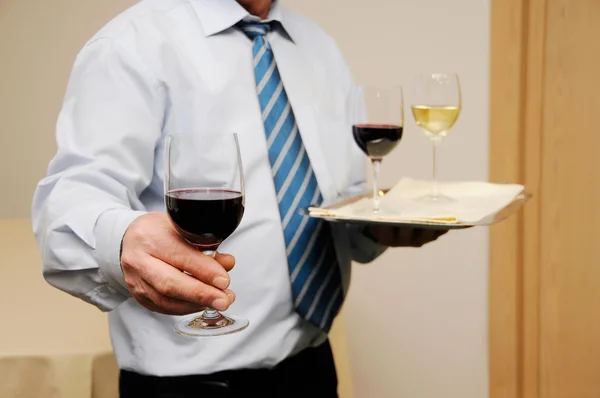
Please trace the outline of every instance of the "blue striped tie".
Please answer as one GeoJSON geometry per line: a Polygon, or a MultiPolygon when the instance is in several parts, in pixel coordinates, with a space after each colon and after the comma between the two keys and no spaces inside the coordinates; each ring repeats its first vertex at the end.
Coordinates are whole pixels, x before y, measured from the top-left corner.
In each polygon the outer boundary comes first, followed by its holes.
{"type": "Polygon", "coordinates": [[[323,330],[328,331],[344,300],[344,296],[339,265],[336,256],[330,228],[326,223],[301,214],[299,210],[322,201],[320,190],[299,132],[297,123],[280,76],[271,47],[266,38],[270,25],[262,23],[242,23],[241,28],[253,42],[254,65],[257,88],[264,126],[267,138],[268,152],[282,221],[295,308],[302,317],[323,330]]]}

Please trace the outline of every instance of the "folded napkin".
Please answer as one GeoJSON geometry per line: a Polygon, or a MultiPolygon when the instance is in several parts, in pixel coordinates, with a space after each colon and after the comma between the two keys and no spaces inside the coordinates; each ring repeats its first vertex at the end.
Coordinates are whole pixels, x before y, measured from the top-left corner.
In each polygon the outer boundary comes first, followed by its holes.
{"type": "Polygon", "coordinates": [[[440,224],[475,224],[493,216],[507,206],[524,193],[524,186],[515,184],[496,184],[484,182],[440,182],[440,190],[443,195],[450,197],[453,201],[437,203],[426,202],[418,200],[430,193],[431,182],[427,181],[404,178],[397,183],[381,200],[382,213],[375,215],[371,212],[372,200],[369,196],[350,204],[336,209],[323,209],[313,208],[309,209],[310,214],[325,217],[332,217],[344,219],[354,219],[359,218],[365,220],[399,222],[420,222],[440,224]]]}

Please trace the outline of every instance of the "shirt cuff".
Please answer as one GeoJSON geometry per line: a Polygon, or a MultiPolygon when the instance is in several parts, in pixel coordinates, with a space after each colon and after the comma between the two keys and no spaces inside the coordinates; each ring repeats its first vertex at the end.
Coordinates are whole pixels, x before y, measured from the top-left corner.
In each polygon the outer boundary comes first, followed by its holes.
{"type": "Polygon", "coordinates": [[[147,213],[125,209],[114,209],[105,211],[98,219],[95,227],[96,245],[95,252],[101,274],[112,288],[123,294],[130,295],[122,271],[120,258],[121,244],[124,235],[132,222],[139,217],[147,213]]]}

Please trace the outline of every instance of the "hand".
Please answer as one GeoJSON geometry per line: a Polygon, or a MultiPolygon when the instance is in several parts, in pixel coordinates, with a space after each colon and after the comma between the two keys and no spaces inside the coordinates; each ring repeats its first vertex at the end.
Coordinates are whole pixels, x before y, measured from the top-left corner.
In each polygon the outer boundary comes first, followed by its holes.
{"type": "Polygon", "coordinates": [[[447,230],[440,230],[425,228],[397,227],[388,226],[370,226],[366,232],[376,241],[384,246],[395,247],[421,247],[426,244],[436,240],[441,236],[447,233],[447,230]]]}
{"type": "Polygon", "coordinates": [[[172,225],[167,215],[162,213],[149,213],[138,218],[131,224],[123,238],[121,260],[124,277],[129,290],[136,301],[149,310],[168,315],[185,315],[201,311],[208,307],[221,311],[225,310],[235,301],[235,295],[228,287],[230,283],[228,272],[234,267],[235,261],[234,256],[218,253],[215,259],[196,250],[182,239],[172,225]]]}

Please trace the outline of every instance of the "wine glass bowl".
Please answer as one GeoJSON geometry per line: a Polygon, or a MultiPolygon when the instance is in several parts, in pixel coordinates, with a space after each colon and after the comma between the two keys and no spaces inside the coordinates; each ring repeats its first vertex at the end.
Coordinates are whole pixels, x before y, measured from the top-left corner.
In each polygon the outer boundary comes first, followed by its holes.
{"type": "Polygon", "coordinates": [[[433,139],[445,137],[456,122],[460,113],[460,107],[456,106],[415,105],[413,105],[412,108],[413,115],[418,126],[422,128],[426,135],[433,139]]]}
{"type": "Polygon", "coordinates": [[[187,188],[171,190],[166,194],[166,203],[167,211],[175,227],[181,236],[191,245],[204,252],[216,251],[220,244],[233,233],[241,221],[244,211],[244,195],[238,191],[214,188],[187,188]]]}
{"type": "Polygon", "coordinates": [[[402,138],[403,132],[403,127],[389,124],[382,124],[367,123],[363,124],[357,124],[353,126],[353,134],[355,141],[361,150],[370,158],[380,160],[394,150],[402,138]]]}
{"type": "MultiPolygon", "coordinates": [[[[183,135],[167,137],[165,152],[165,204],[167,213],[175,228],[183,239],[192,246],[206,255],[214,257],[221,243],[234,233],[241,221],[245,210],[244,179],[238,138],[236,134],[215,134],[211,135],[183,135]],[[195,145],[192,141],[202,139],[201,144],[195,145]]],[[[185,335],[203,337],[218,336],[240,331],[248,327],[249,321],[239,316],[222,314],[211,308],[207,308],[201,314],[184,317],[175,324],[176,332],[185,335]]]]}

